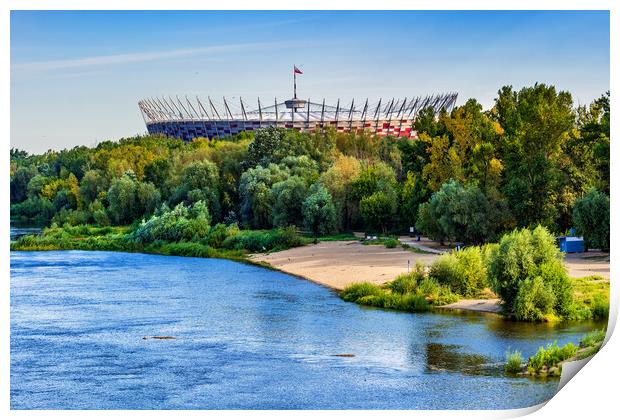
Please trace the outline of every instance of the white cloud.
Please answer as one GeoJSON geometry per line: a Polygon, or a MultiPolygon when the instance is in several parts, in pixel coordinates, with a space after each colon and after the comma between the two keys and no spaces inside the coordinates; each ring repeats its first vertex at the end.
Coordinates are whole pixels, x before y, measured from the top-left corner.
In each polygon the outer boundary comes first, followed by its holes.
{"type": "Polygon", "coordinates": [[[292,45],[288,42],[266,42],[264,43],[247,43],[220,45],[198,48],[194,48],[149,52],[142,52],[112,55],[95,56],[70,59],[39,61],[26,62],[13,64],[11,67],[12,72],[19,71],[19,72],[26,71],[32,72],[41,71],[48,71],[92,67],[98,67],[149,61],[153,61],[177,57],[210,54],[218,54],[286,47],[292,45]]]}

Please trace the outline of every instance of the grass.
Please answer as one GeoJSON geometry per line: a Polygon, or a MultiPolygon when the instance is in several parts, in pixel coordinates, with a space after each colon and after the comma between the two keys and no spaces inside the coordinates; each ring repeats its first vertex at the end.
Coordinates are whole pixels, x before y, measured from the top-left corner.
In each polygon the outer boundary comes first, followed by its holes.
{"type": "Polygon", "coordinates": [[[427,311],[430,307],[424,296],[412,294],[412,293],[403,294],[393,293],[379,286],[369,283],[357,283],[348,287],[339,294],[344,301],[354,302],[362,305],[411,312],[427,311]]]}
{"type": "Polygon", "coordinates": [[[577,353],[578,347],[572,343],[569,343],[562,347],[559,347],[556,342],[555,342],[545,347],[540,347],[536,354],[529,359],[527,365],[528,371],[532,374],[540,374],[544,369],[549,370],[553,367],[557,367],[559,363],[572,357],[577,353]]]}
{"type": "MultiPolygon", "coordinates": [[[[574,360],[580,360],[591,356],[595,354],[600,350],[606,334],[605,330],[595,330],[582,337],[578,346],[572,343],[559,347],[556,342],[547,345],[547,347],[540,347],[536,353],[528,359],[526,366],[527,374],[531,376],[560,376],[563,362],[574,360]]],[[[507,361],[505,367],[505,371],[512,374],[521,373],[521,354],[517,352],[506,353],[507,361]]]]}
{"type": "Polygon", "coordinates": [[[584,336],[580,341],[580,347],[589,347],[599,345],[604,341],[606,334],[606,330],[600,329],[602,330],[596,330],[584,336]]]}
{"type": "Polygon", "coordinates": [[[426,277],[423,265],[417,265],[412,273],[401,274],[392,281],[382,286],[369,283],[356,283],[345,288],[340,294],[343,300],[369,306],[413,312],[427,311],[433,306],[437,306],[455,302],[460,298],[451,291],[449,287],[439,284],[436,280],[426,277]]]}
{"type": "Polygon", "coordinates": [[[572,313],[570,318],[575,320],[596,319],[607,319],[609,316],[609,302],[610,284],[608,280],[600,276],[590,276],[581,278],[571,278],[573,289],[573,306],[572,313]]]}
{"type": "Polygon", "coordinates": [[[520,372],[522,368],[522,357],[521,352],[517,351],[507,352],[506,355],[507,363],[506,361],[505,369],[506,373],[515,374],[520,372]]]}

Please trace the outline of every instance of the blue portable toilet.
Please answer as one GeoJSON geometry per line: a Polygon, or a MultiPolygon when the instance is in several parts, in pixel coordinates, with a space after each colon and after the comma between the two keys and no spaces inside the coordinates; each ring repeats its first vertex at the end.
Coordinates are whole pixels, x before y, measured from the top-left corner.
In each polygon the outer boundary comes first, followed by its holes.
{"type": "Polygon", "coordinates": [[[560,251],[566,253],[583,253],[585,249],[584,241],[582,237],[567,236],[563,236],[558,238],[560,251]]]}

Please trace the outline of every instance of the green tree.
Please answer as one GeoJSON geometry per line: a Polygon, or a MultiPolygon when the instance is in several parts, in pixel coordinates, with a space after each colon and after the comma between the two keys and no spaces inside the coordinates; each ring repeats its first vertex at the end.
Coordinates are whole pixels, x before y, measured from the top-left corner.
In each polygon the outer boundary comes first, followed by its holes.
{"type": "Polygon", "coordinates": [[[109,182],[102,171],[98,170],[90,170],[85,172],[79,187],[80,195],[85,204],[88,205],[97,199],[101,198],[102,192],[104,196],[109,187],[109,182]]]}
{"type": "Polygon", "coordinates": [[[379,162],[374,164],[367,166],[360,171],[359,176],[351,183],[351,197],[359,203],[359,212],[367,228],[374,229],[379,229],[384,232],[396,221],[394,219],[398,209],[398,193],[396,189],[397,185],[395,172],[393,168],[383,162],[379,162]]]}
{"type": "Polygon", "coordinates": [[[337,216],[336,218],[337,228],[349,229],[351,225],[358,217],[358,202],[352,197],[352,183],[359,175],[361,168],[360,161],[353,157],[347,156],[339,156],[328,170],[321,175],[321,182],[331,195],[337,216]]]}
{"type": "Polygon", "coordinates": [[[272,206],[272,222],[274,226],[283,227],[290,225],[301,225],[302,221],[302,205],[307,195],[308,188],[305,181],[297,175],[293,175],[282,181],[277,182],[273,184],[270,191],[272,206]]]}
{"type": "Polygon", "coordinates": [[[275,164],[271,164],[265,168],[259,165],[244,172],[241,177],[239,183],[239,192],[241,199],[240,208],[242,221],[244,225],[256,228],[263,228],[271,226],[272,218],[272,200],[271,189],[272,185],[287,178],[290,175],[288,169],[284,169],[275,164]]]}
{"type": "Polygon", "coordinates": [[[172,171],[172,164],[168,158],[160,158],[152,161],[146,164],[144,168],[144,181],[149,182],[156,186],[160,190],[162,190],[164,186],[169,179],[171,175],[172,171]]]}
{"type": "Polygon", "coordinates": [[[561,188],[560,177],[560,163],[563,156],[563,146],[566,142],[574,125],[575,115],[572,106],[572,98],[568,92],[557,92],[555,87],[537,84],[532,87],[526,87],[517,92],[513,91],[511,87],[505,87],[500,90],[494,109],[494,116],[504,130],[502,143],[505,173],[502,189],[507,198],[511,210],[519,226],[528,226],[540,223],[551,226],[555,223],[559,215],[557,207],[558,199],[558,192],[561,188]]]}
{"type": "Polygon", "coordinates": [[[610,242],[610,201],[608,196],[601,192],[591,189],[582,197],[576,201],[573,211],[573,221],[577,234],[583,236],[587,248],[596,248],[608,250],[610,242]]]}
{"type": "Polygon", "coordinates": [[[433,239],[438,240],[462,241],[468,243],[478,244],[494,238],[498,227],[495,220],[489,216],[492,209],[490,202],[478,187],[472,185],[464,187],[458,181],[451,181],[441,186],[439,190],[432,195],[426,206],[420,208],[417,228],[433,239]]]}
{"type": "Polygon", "coordinates": [[[397,209],[397,200],[396,196],[385,191],[377,191],[368,196],[364,196],[360,201],[360,212],[367,226],[373,229],[378,229],[385,233],[392,221],[397,209]]]}
{"type": "Polygon", "coordinates": [[[28,196],[28,186],[30,181],[39,174],[35,166],[19,166],[11,177],[10,182],[10,203],[16,203],[24,201],[28,196]]]}
{"type": "Polygon", "coordinates": [[[302,208],[304,227],[312,232],[314,236],[332,233],[336,230],[336,211],[332,201],[332,198],[328,190],[322,184],[316,184],[311,190],[311,194],[304,200],[302,208]]]}
{"type": "Polygon", "coordinates": [[[161,200],[160,194],[152,184],[148,183],[141,183],[135,179],[132,173],[126,173],[124,176],[113,181],[107,193],[107,198],[109,203],[108,210],[108,214],[111,220],[115,224],[128,224],[139,218],[150,214],[158,207],[161,200]]]}
{"type": "Polygon", "coordinates": [[[401,196],[400,217],[405,226],[415,226],[418,216],[419,208],[428,198],[428,192],[423,181],[411,172],[408,172],[407,177],[403,185],[401,196]]]}
{"type": "Polygon", "coordinates": [[[219,195],[219,170],[213,162],[205,160],[189,163],[184,169],[180,178],[180,184],[173,194],[172,205],[182,201],[188,204],[192,204],[198,201],[204,201],[208,205],[210,212],[215,218],[219,217],[221,209],[219,195]]]}

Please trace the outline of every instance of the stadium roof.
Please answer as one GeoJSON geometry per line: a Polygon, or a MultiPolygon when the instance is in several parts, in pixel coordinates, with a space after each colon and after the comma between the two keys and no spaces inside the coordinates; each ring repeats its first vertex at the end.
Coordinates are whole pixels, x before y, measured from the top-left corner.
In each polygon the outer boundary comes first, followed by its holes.
{"type": "Polygon", "coordinates": [[[225,120],[256,121],[303,120],[308,121],[385,120],[414,119],[419,111],[426,108],[432,108],[437,114],[443,109],[449,111],[453,108],[457,98],[457,92],[435,95],[398,99],[380,99],[371,103],[367,99],[361,103],[353,101],[344,104],[339,100],[333,105],[326,104],[324,99],[320,102],[300,101],[304,106],[291,108],[290,101],[280,102],[275,99],[272,105],[267,105],[258,98],[256,106],[252,106],[242,99],[230,101],[222,97],[222,103],[212,100],[209,96],[206,101],[197,97],[191,101],[186,95],[183,100],[177,96],[173,98],[158,97],[142,99],[138,103],[144,119],[147,124],[152,123],[176,121],[220,121],[225,120]]]}

